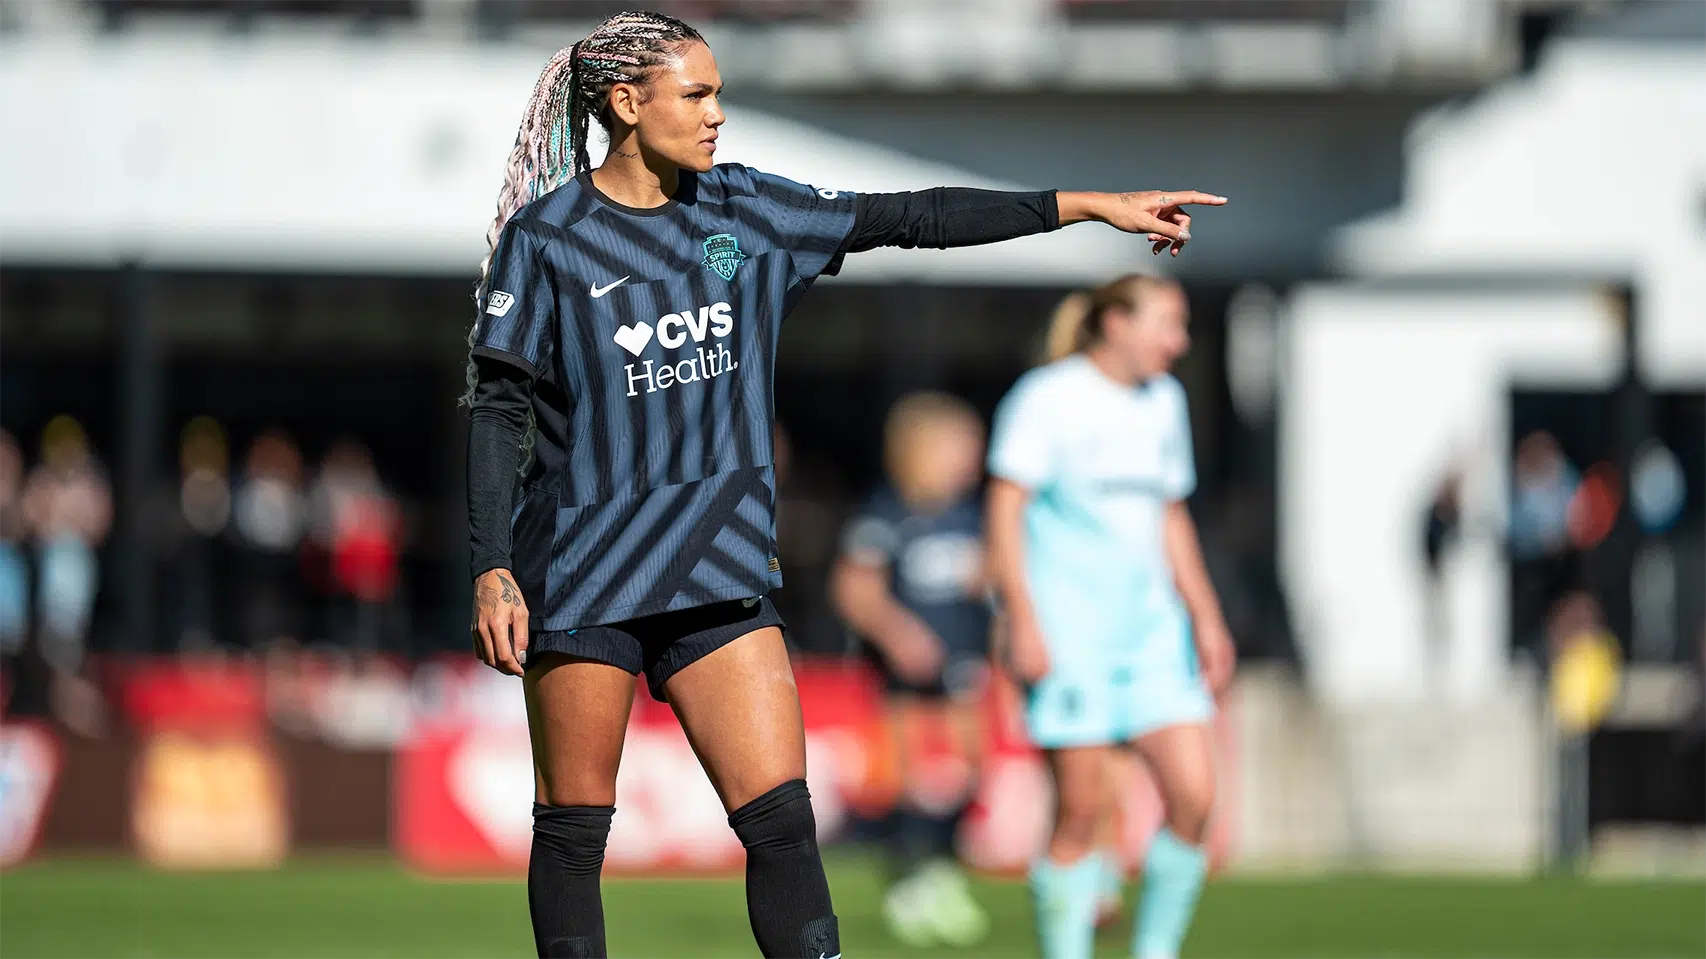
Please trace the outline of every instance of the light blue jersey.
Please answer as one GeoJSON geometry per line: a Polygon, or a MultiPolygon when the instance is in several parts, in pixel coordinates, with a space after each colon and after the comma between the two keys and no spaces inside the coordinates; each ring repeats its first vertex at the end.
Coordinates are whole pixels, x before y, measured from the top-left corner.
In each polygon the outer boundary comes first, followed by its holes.
{"type": "Polygon", "coordinates": [[[1025,515],[1026,579],[1050,652],[1051,674],[1030,691],[1029,724],[1036,743],[1050,748],[1124,741],[1165,726],[1207,721],[1213,708],[1199,675],[1187,615],[1176,591],[1163,540],[1163,519],[1167,506],[1194,491],[1195,475],[1185,394],[1177,379],[1164,375],[1132,388],[1111,380],[1080,354],[1026,373],[1005,398],[996,414],[989,458],[990,472],[1033,493],[1025,515]]]}

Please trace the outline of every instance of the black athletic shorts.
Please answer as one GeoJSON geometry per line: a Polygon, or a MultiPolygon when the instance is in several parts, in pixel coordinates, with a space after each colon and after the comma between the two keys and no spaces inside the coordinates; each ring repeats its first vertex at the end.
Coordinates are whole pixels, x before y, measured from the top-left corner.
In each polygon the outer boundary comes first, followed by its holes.
{"type": "Polygon", "coordinates": [[[526,668],[544,661],[543,653],[556,652],[612,665],[637,675],[644,671],[653,698],[665,702],[664,684],[681,669],[747,633],[770,626],[784,627],[784,623],[768,596],[742,600],[733,600],[572,630],[546,631],[530,637],[526,668]]]}

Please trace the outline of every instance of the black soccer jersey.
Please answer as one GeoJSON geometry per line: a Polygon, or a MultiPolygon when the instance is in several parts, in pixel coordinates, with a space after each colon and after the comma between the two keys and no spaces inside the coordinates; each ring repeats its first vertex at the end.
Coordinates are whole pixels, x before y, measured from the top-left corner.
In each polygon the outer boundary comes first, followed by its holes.
{"type": "Polygon", "coordinates": [[[854,224],[854,197],[724,163],[699,176],[684,170],[675,198],[657,209],[627,208],[602,195],[585,175],[521,209],[508,222],[495,248],[473,352],[522,367],[535,377],[532,407],[538,435],[512,518],[515,572],[538,630],[570,629],[766,593],[782,584],[775,542],[771,433],[773,368],[781,322],[812,282],[832,265],[854,224]]]}
{"type": "Polygon", "coordinates": [[[978,591],[983,569],[982,514],[977,499],[966,499],[936,514],[911,510],[894,490],[884,485],[875,492],[843,534],[842,554],[853,561],[887,566],[890,590],[900,604],[919,617],[942,641],[950,657],[981,656],[987,652],[990,617],[987,601],[978,591]]]}

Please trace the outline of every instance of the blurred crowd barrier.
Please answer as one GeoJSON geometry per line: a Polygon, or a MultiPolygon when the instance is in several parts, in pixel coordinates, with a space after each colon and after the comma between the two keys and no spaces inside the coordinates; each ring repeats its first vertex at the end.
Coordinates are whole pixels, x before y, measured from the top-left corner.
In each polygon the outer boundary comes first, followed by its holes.
{"type": "MultiPolygon", "coordinates": [[[[531,845],[532,767],[518,683],[460,656],[407,662],[377,654],[329,655],[295,652],[264,657],[163,657],[97,660],[94,671],[115,712],[107,734],[89,738],[39,721],[0,725],[0,867],[57,855],[130,855],[161,869],[269,869],[302,852],[354,849],[387,853],[426,875],[520,874],[531,845]]],[[[1325,706],[1279,665],[1255,665],[1242,673],[1215,720],[1224,787],[1211,845],[1220,868],[1260,873],[1355,869],[1531,874],[1553,861],[1568,792],[1559,789],[1559,732],[1537,676],[1521,680],[1501,699],[1455,703],[1325,706]]],[[[718,874],[739,869],[743,853],[673,714],[640,690],[628,732],[607,864],[625,874],[718,874]]],[[[797,662],[815,807],[823,841],[860,841],[872,835],[902,795],[897,733],[883,707],[879,680],[859,662],[810,656],[797,662]]],[[[988,724],[976,804],[959,829],[960,852],[975,869],[1017,875],[1046,841],[1049,793],[1042,759],[1024,742],[1014,690],[996,683],[984,702],[988,724]]],[[[947,730],[920,729],[913,741],[937,740],[910,795],[953,795],[973,772],[949,745],[947,730]]],[[[1136,772],[1123,849],[1137,863],[1160,819],[1160,801],[1145,777],[1136,772]]],[[[1619,828],[1605,829],[1601,845],[1627,860],[1653,810],[1625,806],[1619,828]]],[[[1597,764],[1629,760],[1629,716],[1624,726],[1599,734],[1597,764]]]]}
{"type": "MultiPolygon", "coordinates": [[[[166,868],[237,868],[274,866],[296,851],[333,848],[387,849],[414,868],[433,873],[511,873],[525,870],[530,843],[533,776],[524,711],[516,682],[463,657],[430,658],[412,664],[387,656],[292,653],[257,659],[212,656],[101,660],[93,671],[115,711],[110,735],[84,738],[33,720],[0,725],[0,865],[13,865],[34,854],[127,853],[166,868]]],[[[641,688],[630,720],[607,868],[635,873],[738,870],[744,853],[670,709],[641,688]]],[[[810,779],[823,840],[854,840],[893,809],[902,794],[897,734],[882,706],[880,681],[862,662],[807,657],[795,667],[807,730],[810,779]]],[[[1014,691],[997,684],[985,701],[989,721],[977,805],[958,836],[962,854],[976,868],[1000,872],[1022,871],[1047,837],[1049,791],[1041,759],[1024,741],[1014,691]]],[[[939,740],[911,794],[954,796],[973,771],[953,749],[946,729],[925,729],[923,741],[939,740]]],[[[1135,863],[1160,819],[1159,800],[1147,782],[1138,782],[1124,846],[1135,863]]],[[[1213,847],[1221,862],[1235,856],[1238,796],[1231,796],[1213,847]]],[[[1238,707],[1232,705],[1219,725],[1228,768],[1238,767],[1238,707]]]]}
{"type": "MultiPolygon", "coordinates": [[[[80,736],[37,720],[0,724],[0,867],[35,855],[126,854],[161,868],[267,868],[303,851],[360,849],[388,852],[418,871],[437,874],[516,874],[525,869],[531,837],[532,772],[525,721],[517,683],[460,656],[409,662],[383,655],[291,653],[258,658],[200,657],[100,658],[91,670],[115,713],[107,736],[80,736]]],[[[1365,869],[1526,874],[1554,860],[1561,821],[1559,732],[1539,682],[1519,681],[1508,696],[1464,705],[1323,707],[1281,666],[1248,668],[1222,705],[1216,724],[1224,786],[1211,844],[1219,868],[1260,872],[1365,869]]],[[[724,872],[740,868],[743,853],[673,714],[640,690],[621,769],[607,868],[633,874],[724,872]]],[[[810,779],[823,840],[860,841],[895,807],[901,793],[896,732],[882,708],[880,682],[861,662],[806,657],[795,666],[807,730],[810,779]]],[[[1049,791],[1041,758],[1024,742],[1014,690],[997,682],[986,699],[987,732],[975,806],[957,836],[962,855],[974,868],[1009,874],[1021,872],[1047,838],[1049,791]]],[[[1667,833],[1600,830],[1623,849],[1622,869],[1696,873],[1699,835],[1679,827],[1667,833]]],[[[910,795],[954,795],[973,770],[954,753],[943,729],[910,795]]],[[[1161,817],[1158,796],[1137,772],[1122,847],[1137,863],[1161,817]]],[[[1706,780],[1706,745],[1667,738],[1672,791],[1706,780]]],[[[1667,813],[1649,804],[1633,814],[1663,822],[1667,813]]]]}

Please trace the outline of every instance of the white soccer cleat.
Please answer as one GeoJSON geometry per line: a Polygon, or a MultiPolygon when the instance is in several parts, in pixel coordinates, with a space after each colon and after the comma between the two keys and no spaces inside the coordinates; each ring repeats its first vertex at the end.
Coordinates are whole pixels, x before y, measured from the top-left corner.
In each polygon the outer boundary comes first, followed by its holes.
{"type": "Polygon", "coordinates": [[[935,924],[932,917],[932,903],[922,876],[914,875],[895,883],[886,894],[883,902],[882,913],[889,932],[898,941],[911,949],[924,949],[937,945],[935,924]]]}
{"type": "Polygon", "coordinates": [[[955,864],[943,862],[928,865],[920,877],[926,884],[936,936],[944,943],[963,948],[978,944],[988,935],[990,923],[987,914],[971,894],[969,885],[963,872],[955,864]]]}

